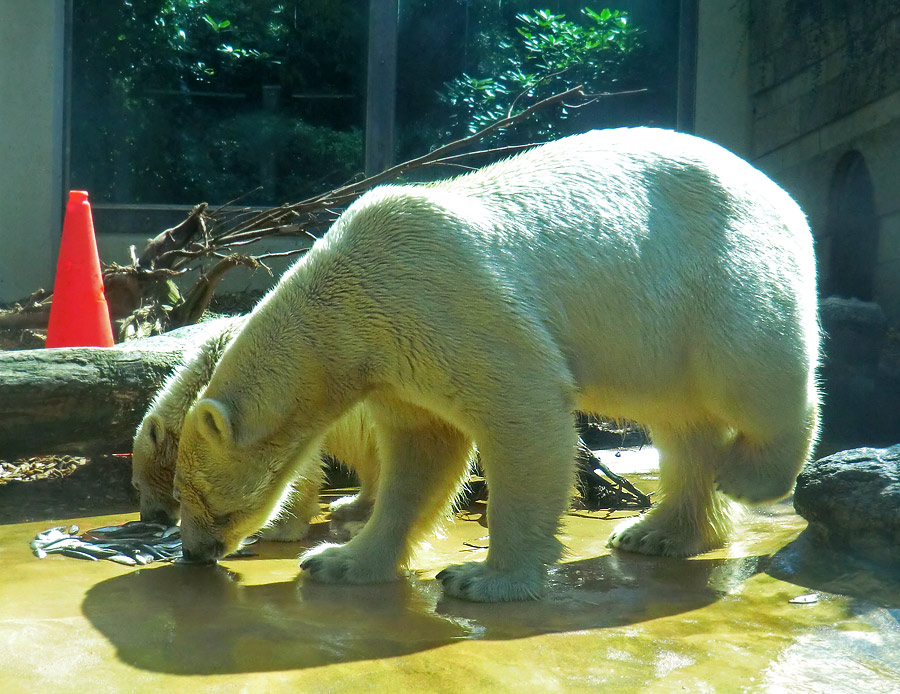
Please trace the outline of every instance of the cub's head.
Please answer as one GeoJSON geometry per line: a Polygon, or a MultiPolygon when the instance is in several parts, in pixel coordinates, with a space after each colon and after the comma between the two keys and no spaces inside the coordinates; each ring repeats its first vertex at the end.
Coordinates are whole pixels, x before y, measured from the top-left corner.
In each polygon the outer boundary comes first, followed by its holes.
{"type": "Polygon", "coordinates": [[[205,398],[197,402],[188,413],[182,430],[174,483],[174,494],[180,505],[184,558],[189,561],[204,563],[212,562],[236,550],[243,539],[260,529],[272,515],[295,471],[299,460],[316,457],[318,441],[299,443],[295,434],[270,431],[263,433],[242,425],[241,419],[226,402],[205,398]]]}
{"type": "Polygon", "coordinates": [[[180,433],[167,426],[163,418],[151,413],[145,417],[134,438],[132,461],[132,484],[140,494],[140,517],[142,521],[161,523],[169,526],[177,523],[179,507],[173,495],[173,485],[180,433]]]}

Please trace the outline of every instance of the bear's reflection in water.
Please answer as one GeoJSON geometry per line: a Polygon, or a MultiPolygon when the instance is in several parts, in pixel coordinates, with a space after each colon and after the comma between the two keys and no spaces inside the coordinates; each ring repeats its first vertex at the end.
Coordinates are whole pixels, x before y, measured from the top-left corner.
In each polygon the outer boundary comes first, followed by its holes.
{"type": "MultiPolygon", "coordinates": [[[[722,597],[759,570],[760,557],[678,560],[629,555],[609,555],[562,564],[554,570],[548,597],[535,603],[477,604],[444,597],[437,581],[411,577],[393,583],[370,586],[329,586],[300,578],[284,581],[284,573],[277,574],[278,582],[251,584],[222,566],[159,566],[131,572],[95,585],[85,597],[83,612],[116,648],[119,658],[129,664],[147,670],[179,674],[216,674],[301,669],[336,663],[396,657],[440,647],[464,639],[507,640],[537,635],[636,625],[656,618],[693,611],[722,597]]],[[[260,578],[258,566],[253,567],[256,580],[260,578]]]]}

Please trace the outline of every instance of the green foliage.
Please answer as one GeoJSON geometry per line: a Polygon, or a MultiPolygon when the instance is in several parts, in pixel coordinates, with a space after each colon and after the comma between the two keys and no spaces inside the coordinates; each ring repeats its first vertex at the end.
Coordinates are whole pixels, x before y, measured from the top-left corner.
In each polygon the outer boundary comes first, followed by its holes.
{"type": "MultiPolygon", "coordinates": [[[[564,15],[543,10],[517,14],[516,34],[500,39],[480,65],[497,76],[478,78],[465,74],[446,83],[439,97],[449,107],[452,129],[447,135],[456,137],[478,131],[498,119],[537,100],[582,84],[587,92],[612,91],[629,73],[629,61],[640,46],[638,31],[630,25],[624,12],[603,9],[600,13],[584,7],[581,12],[583,23],[567,20],[564,15]]],[[[569,114],[563,110],[542,114],[529,128],[531,137],[550,138],[562,135],[562,123],[569,114]]]]}
{"type": "MultiPolygon", "coordinates": [[[[368,0],[73,0],[73,59],[71,184],[89,190],[96,201],[131,203],[219,203],[241,196],[262,183],[267,188],[243,200],[251,204],[271,204],[298,199],[344,183],[362,168],[366,78],[368,0]],[[266,100],[267,86],[281,87],[277,98],[266,100]]],[[[633,82],[639,35],[622,12],[583,10],[575,22],[548,11],[531,11],[531,0],[480,3],[469,0],[406,0],[401,4],[398,70],[398,158],[409,158],[555,92],[583,83],[589,92],[647,85],[647,77],[665,73],[665,66],[655,65],[633,82]]],[[[556,110],[506,136],[529,140],[553,137],[581,127],[575,113],[556,110]]],[[[590,128],[597,125],[596,111],[576,112],[590,128]]],[[[554,3],[574,16],[578,0],[554,3]]]]}
{"type": "Polygon", "coordinates": [[[74,0],[71,185],[90,190],[95,201],[193,204],[201,200],[221,202],[241,196],[262,182],[268,188],[243,200],[248,203],[271,204],[299,198],[342,183],[362,168],[362,121],[365,81],[366,0],[305,0],[301,3],[248,0],[74,0]],[[265,85],[280,86],[279,102],[272,107],[263,101],[265,85]],[[297,95],[335,96],[331,98],[297,99],[297,95]]]}
{"type": "MultiPolygon", "coordinates": [[[[251,112],[225,118],[212,125],[195,146],[187,151],[186,165],[190,170],[219,172],[214,183],[221,190],[247,192],[249,181],[258,181],[268,188],[268,197],[284,201],[292,201],[299,191],[316,192],[347,182],[362,170],[363,134],[359,128],[336,130],[326,126],[317,126],[281,113],[251,112]]],[[[195,196],[203,197],[198,189],[195,196]]]]}

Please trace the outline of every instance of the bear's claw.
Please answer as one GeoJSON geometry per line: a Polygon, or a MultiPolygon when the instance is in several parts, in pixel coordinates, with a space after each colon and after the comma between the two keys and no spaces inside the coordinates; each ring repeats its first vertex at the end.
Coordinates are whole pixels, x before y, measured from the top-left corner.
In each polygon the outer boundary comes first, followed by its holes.
{"type": "Polygon", "coordinates": [[[535,570],[526,568],[508,572],[500,572],[489,567],[483,562],[471,562],[448,567],[437,574],[436,579],[440,581],[446,594],[453,597],[478,602],[493,602],[533,600],[542,596],[545,590],[546,568],[542,565],[535,570]]]}
{"type": "Polygon", "coordinates": [[[673,540],[660,531],[653,531],[642,533],[629,528],[620,532],[614,531],[609,537],[607,546],[613,548],[650,555],[671,556],[678,556],[682,553],[675,550],[673,540]]]}
{"type": "MultiPolygon", "coordinates": [[[[300,568],[303,570],[309,571],[314,578],[321,578],[327,568],[324,562],[318,557],[313,556],[301,561],[300,568]]],[[[348,565],[338,565],[329,571],[329,578],[334,579],[338,581],[346,575],[348,569],[348,565]]]]}
{"type": "Polygon", "coordinates": [[[611,548],[649,555],[675,557],[684,557],[696,555],[721,546],[724,540],[724,530],[714,530],[711,523],[707,523],[708,531],[705,535],[700,528],[694,525],[674,522],[671,518],[659,513],[658,508],[648,513],[623,523],[610,534],[607,544],[611,548]]]}
{"type": "Polygon", "coordinates": [[[339,545],[325,543],[308,551],[300,557],[300,568],[306,571],[313,580],[325,583],[364,584],[388,582],[398,579],[398,573],[395,566],[377,566],[373,562],[364,560],[359,554],[358,549],[347,545],[339,545]]]}

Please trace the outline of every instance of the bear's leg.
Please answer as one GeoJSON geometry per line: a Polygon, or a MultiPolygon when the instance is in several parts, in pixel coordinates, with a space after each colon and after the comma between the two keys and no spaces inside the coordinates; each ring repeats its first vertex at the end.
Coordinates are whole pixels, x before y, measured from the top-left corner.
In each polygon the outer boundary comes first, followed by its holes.
{"type": "Polygon", "coordinates": [[[331,519],[332,523],[336,522],[363,521],[367,520],[371,515],[377,491],[379,472],[379,462],[373,457],[361,456],[364,460],[355,461],[350,466],[356,474],[360,483],[360,490],[356,495],[339,498],[330,504],[331,519]]]}
{"type": "Polygon", "coordinates": [[[311,520],[320,512],[319,493],[324,476],[321,466],[315,466],[309,470],[308,477],[295,479],[291,484],[279,508],[259,534],[262,539],[270,541],[292,542],[303,539],[308,531],[311,520]]]}
{"type": "Polygon", "coordinates": [[[329,505],[330,517],[330,533],[333,538],[342,541],[347,541],[360,532],[364,524],[371,516],[374,506],[374,502],[376,497],[380,465],[375,455],[361,455],[359,460],[354,461],[353,469],[356,473],[360,483],[360,490],[356,495],[343,497],[335,500],[329,505]]]}
{"type": "Polygon", "coordinates": [[[526,600],[540,598],[546,587],[547,566],[559,561],[564,545],[556,538],[562,514],[566,511],[573,484],[574,467],[573,463],[577,437],[572,416],[563,405],[551,414],[535,409],[509,414],[510,402],[505,404],[502,438],[495,432],[477,443],[488,486],[489,551],[485,561],[450,566],[438,574],[446,594],[468,600],[483,602],[526,600]],[[509,430],[509,422],[518,420],[523,424],[515,430],[509,430]]]}
{"type": "Polygon", "coordinates": [[[407,563],[413,543],[430,530],[444,517],[465,476],[472,443],[460,431],[420,409],[399,403],[392,403],[377,420],[380,447],[383,455],[379,485],[372,516],[356,537],[343,545],[326,544],[318,546],[301,556],[301,566],[313,579],[329,583],[374,583],[396,579],[400,568],[407,563]]]}
{"type": "Polygon", "coordinates": [[[731,527],[731,510],[729,502],[716,491],[715,470],[727,446],[727,433],[711,425],[703,425],[676,432],[658,428],[651,429],[651,437],[660,454],[660,478],[658,502],[648,513],[622,523],[610,536],[607,546],[651,555],[686,556],[697,554],[721,546],[724,542],[731,527]]]}

